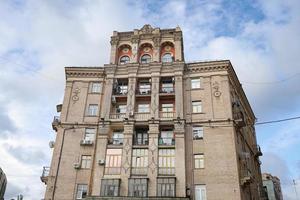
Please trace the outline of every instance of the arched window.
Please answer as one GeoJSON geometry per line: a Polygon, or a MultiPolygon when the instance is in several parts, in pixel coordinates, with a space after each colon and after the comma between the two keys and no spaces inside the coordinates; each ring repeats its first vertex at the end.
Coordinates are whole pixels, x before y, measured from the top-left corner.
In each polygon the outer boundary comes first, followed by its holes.
{"type": "Polygon", "coordinates": [[[173,58],[171,54],[172,53],[165,53],[162,57],[162,62],[165,63],[173,62],[173,58]]]}
{"type": "Polygon", "coordinates": [[[141,63],[145,64],[146,63],[150,63],[151,61],[151,56],[148,54],[144,54],[141,58],[141,63]]]}
{"type": "Polygon", "coordinates": [[[120,58],[120,62],[121,66],[122,64],[126,64],[130,62],[130,60],[129,56],[123,56],[120,58]]]}

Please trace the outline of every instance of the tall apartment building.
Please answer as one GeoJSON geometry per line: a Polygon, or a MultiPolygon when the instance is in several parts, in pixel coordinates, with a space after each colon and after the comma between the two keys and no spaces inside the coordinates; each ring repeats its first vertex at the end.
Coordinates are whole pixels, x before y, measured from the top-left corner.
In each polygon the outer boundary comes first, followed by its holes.
{"type": "Polygon", "coordinates": [[[46,167],[41,178],[47,185],[45,200],[92,199],[139,199],[149,196],[153,199],[240,200],[261,199],[262,184],[259,158],[262,154],[257,144],[254,126],[255,117],[232,66],[229,60],[204,62],[184,63],[182,30],[178,27],[173,29],[159,29],[146,25],[140,29],[128,32],[114,32],[111,41],[110,63],[101,67],[66,67],[66,86],[63,104],[57,107],[61,112],[59,117],[55,117],[52,126],[57,133],[50,170],[46,167]]]}
{"type": "Polygon", "coordinates": [[[276,176],[272,176],[271,174],[267,173],[263,173],[262,176],[263,185],[267,193],[268,199],[269,200],[283,200],[283,197],[281,189],[280,179],[276,176]]]}
{"type": "Polygon", "coordinates": [[[7,183],[7,179],[5,174],[1,168],[0,166],[0,200],[4,200],[4,196],[6,188],[7,183]]]}

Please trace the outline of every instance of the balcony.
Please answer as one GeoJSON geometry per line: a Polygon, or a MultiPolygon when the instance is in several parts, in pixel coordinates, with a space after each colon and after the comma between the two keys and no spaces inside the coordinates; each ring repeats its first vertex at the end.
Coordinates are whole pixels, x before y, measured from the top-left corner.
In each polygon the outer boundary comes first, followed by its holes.
{"type": "Polygon", "coordinates": [[[163,119],[173,119],[175,115],[175,112],[170,112],[160,111],[160,118],[163,119]]]}
{"type": "Polygon", "coordinates": [[[123,138],[112,138],[108,140],[108,144],[111,145],[123,145],[123,138]]]}
{"type": "Polygon", "coordinates": [[[174,146],[175,144],[175,138],[173,137],[160,137],[158,143],[159,145],[164,146],[174,146]]]}
{"type": "Polygon", "coordinates": [[[251,183],[253,178],[252,177],[251,171],[248,169],[242,169],[241,172],[241,185],[244,186],[251,183]]]}
{"type": "Polygon", "coordinates": [[[148,137],[148,133],[139,133],[135,135],[133,141],[133,145],[148,145],[149,142],[148,137]]]}
{"type": "Polygon", "coordinates": [[[52,125],[53,130],[57,131],[57,128],[60,124],[61,123],[60,116],[54,116],[53,120],[52,125]]]}
{"type": "Polygon", "coordinates": [[[134,117],[137,121],[138,120],[146,121],[150,119],[150,112],[138,112],[134,113],[134,117]]]}
{"type": "Polygon", "coordinates": [[[114,89],[113,93],[114,95],[118,95],[119,96],[120,95],[121,96],[125,95],[123,96],[127,95],[128,90],[128,86],[126,85],[127,86],[123,85],[125,86],[118,86],[115,88],[114,89]]]}
{"type": "Polygon", "coordinates": [[[174,87],[172,86],[166,87],[162,86],[164,87],[161,87],[160,93],[165,94],[174,94],[174,87]]]}
{"type": "Polygon", "coordinates": [[[242,112],[235,112],[237,113],[233,113],[233,117],[236,127],[241,128],[245,126],[246,126],[246,124],[244,116],[242,112]]]}
{"type": "Polygon", "coordinates": [[[40,178],[43,183],[47,184],[49,174],[50,170],[50,167],[45,167],[44,165],[43,169],[42,174],[40,178]]]}
{"type": "Polygon", "coordinates": [[[261,151],[261,149],[259,145],[254,145],[254,156],[257,157],[262,156],[263,155],[261,151]]]}
{"type": "Polygon", "coordinates": [[[110,119],[118,119],[122,120],[126,117],[126,113],[111,113],[109,116],[110,119]]]}
{"type": "Polygon", "coordinates": [[[151,89],[150,88],[148,89],[140,89],[142,88],[136,90],[136,92],[137,95],[151,95],[151,89]]]}

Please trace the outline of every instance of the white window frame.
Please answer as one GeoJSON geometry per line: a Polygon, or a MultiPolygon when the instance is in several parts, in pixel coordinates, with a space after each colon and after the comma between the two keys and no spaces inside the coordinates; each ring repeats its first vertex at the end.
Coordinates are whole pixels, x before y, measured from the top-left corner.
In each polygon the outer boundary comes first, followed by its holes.
{"type": "Polygon", "coordinates": [[[206,193],[206,185],[195,185],[195,200],[207,200],[206,193]]]}
{"type": "Polygon", "coordinates": [[[119,104],[118,106],[117,104],[117,111],[116,109],[117,112],[115,113],[126,114],[127,110],[127,105],[123,104],[119,104]]]}
{"type": "Polygon", "coordinates": [[[112,137],[113,139],[113,144],[123,144],[124,136],[124,135],[123,131],[119,130],[117,131],[113,131],[112,137]]]}
{"type": "Polygon", "coordinates": [[[204,154],[195,154],[194,157],[194,168],[197,169],[204,169],[205,165],[204,164],[204,154]]]}
{"type": "Polygon", "coordinates": [[[162,175],[175,174],[175,149],[159,149],[159,153],[158,151],[159,157],[159,174],[162,175]]]}
{"type": "Polygon", "coordinates": [[[91,155],[82,155],[81,158],[81,168],[84,169],[90,169],[91,167],[92,159],[91,155]]]}
{"type": "Polygon", "coordinates": [[[91,93],[100,93],[101,91],[101,83],[97,82],[93,82],[91,85],[91,93]]]}
{"type": "Polygon", "coordinates": [[[124,55],[122,56],[121,56],[119,61],[120,65],[124,65],[128,63],[130,63],[130,57],[128,55],[124,55]],[[126,58],[125,60],[121,60],[125,58],[126,58]],[[127,58],[128,58],[128,59],[127,60],[127,58]]]}
{"type": "Polygon", "coordinates": [[[192,104],[192,113],[202,113],[202,101],[193,101],[192,104]]]}
{"type": "Polygon", "coordinates": [[[76,199],[81,199],[86,197],[87,195],[88,185],[86,184],[77,184],[76,199]],[[85,191],[85,195],[84,197],[84,193],[85,191]]]}
{"type": "Polygon", "coordinates": [[[132,152],[132,174],[139,175],[143,174],[147,174],[148,162],[148,149],[133,149],[132,152]]]}
{"type": "Polygon", "coordinates": [[[203,139],[204,129],[202,126],[193,126],[193,139],[203,139]]]}
{"type": "Polygon", "coordinates": [[[107,149],[106,151],[105,174],[109,174],[116,175],[121,174],[122,156],[122,149],[107,149]]]}
{"type": "Polygon", "coordinates": [[[89,104],[88,109],[88,113],[87,111],[88,116],[97,116],[98,112],[98,105],[96,104],[89,104]]]}
{"type": "Polygon", "coordinates": [[[198,78],[192,78],[191,81],[191,89],[197,89],[201,88],[201,81],[200,77],[196,77],[198,78]]]}
{"type": "Polygon", "coordinates": [[[94,141],[95,140],[95,136],[96,130],[95,128],[86,128],[85,131],[85,135],[84,140],[89,141],[94,141]]]}

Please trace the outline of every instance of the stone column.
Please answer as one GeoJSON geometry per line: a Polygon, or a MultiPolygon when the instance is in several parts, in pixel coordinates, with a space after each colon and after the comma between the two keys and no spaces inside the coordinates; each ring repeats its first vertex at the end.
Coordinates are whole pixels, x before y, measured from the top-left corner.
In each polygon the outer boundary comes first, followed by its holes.
{"type": "Polygon", "coordinates": [[[184,65],[182,64],[181,64],[174,66],[175,68],[175,107],[176,113],[175,117],[178,118],[183,119],[183,94],[184,96],[183,89],[183,73],[184,65]]]}
{"type": "Polygon", "coordinates": [[[138,66],[136,65],[132,66],[128,70],[128,85],[127,102],[127,114],[126,114],[129,119],[132,115],[130,114],[134,114],[135,110],[135,102],[136,86],[137,83],[136,76],[138,68],[138,66]]]}
{"type": "Polygon", "coordinates": [[[159,36],[154,36],[153,41],[154,45],[153,50],[153,62],[160,62],[160,36],[158,35],[159,36]]]}
{"type": "Polygon", "coordinates": [[[110,131],[110,125],[106,122],[104,122],[104,123],[100,125],[98,132],[96,136],[96,140],[95,144],[96,146],[95,150],[95,154],[91,179],[90,184],[90,190],[91,188],[90,194],[94,196],[98,196],[100,193],[101,183],[101,179],[104,175],[104,173],[105,165],[99,165],[98,162],[100,160],[105,160],[106,154],[106,149],[109,131],[110,131]]]}
{"type": "Polygon", "coordinates": [[[132,47],[132,55],[130,63],[138,63],[138,58],[139,42],[139,36],[137,35],[133,35],[131,39],[132,47]]]}
{"type": "Polygon", "coordinates": [[[110,40],[111,45],[110,60],[110,64],[116,64],[117,62],[117,53],[118,49],[117,48],[119,40],[119,37],[117,35],[119,34],[115,31],[114,30],[113,35],[111,38],[111,42],[110,40]]]}
{"type": "Polygon", "coordinates": [[[105,86],[103,98],[104,96],[104,98],[102,102],[101,109],[101,118],[103,118],[108,121],[111,108],[112,93],[113,89],[114,81],[114,74],[116,67],[114,66],[107,66],[106,69],[107,76],[105,80],[105,86]]]}
{"type": "Polygon", "coordinates": [[[148,196],[156,196],[156,189],[158,169],[158,146],[159,126],[159,121],[151,121],[153,122],[149,122],[149,132],[148,130],[149,138],[148,163],[148,176],[149,180],[148,185],[148,196]]]}
{"type": "Polygon", "coordinates": [[[175,32],[174,35],[175,51],[175,61],[183,61],[183,56],[182,41],[182,33],[181,31],[179,32],[175,32]]]}
{"type": "Polygon", "coordinates": [[[175,141],[175,162],[176,182],[176,196],[179,197],[185,197],[186,195],[186,186],[185,167],[185,128],[185,124],[184,120],[178,120],[180,121],[175,121],[174,125],[175,141]]]}
{"type": "Polygon", "coordinates": [[[125,122],[124,125],[124,137],[122,153],[122,161],[121,178],[120,193],[121,196],[128,196],[128,179],[130,178],[131,172],[131,168],[132,148],[132,144],[134,129],[134,122],[125,122]]]}
{"type": "Polygon", "coordinates": [[[151,78],[151,106],[150,104],[151,111],[150,109],[151,114],[151,118],[154,117],[156,119],[160,118],[159,117],[159,92],[160,84],[160,80],[158,76],[155,76],[151,78]]]}

